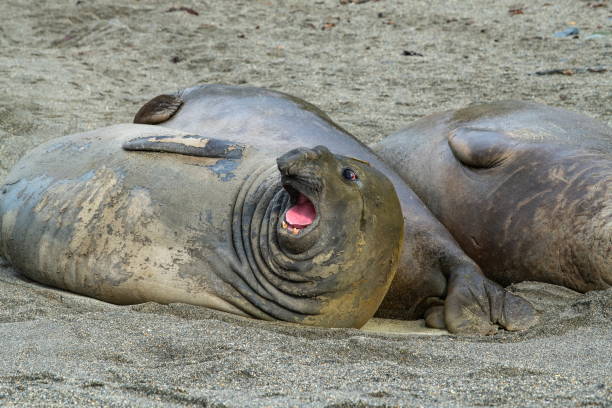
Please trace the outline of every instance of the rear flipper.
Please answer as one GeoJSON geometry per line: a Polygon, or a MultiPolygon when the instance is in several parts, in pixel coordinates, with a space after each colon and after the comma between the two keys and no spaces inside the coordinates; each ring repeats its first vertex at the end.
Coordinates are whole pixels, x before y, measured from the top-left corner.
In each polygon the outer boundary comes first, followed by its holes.
{"type": "Polygon", "coordinates": [[[142,106],[135,116],[134,123],[141,124],[147,124],[156,125],[164,122],[168,120],[177,113],[183,104],[183,100],[177,95],[171,95],[163,94],[152,99],[142,106]]]}
{"type": "Polygon", "coordinates": [[[458,267],[449,275],[447,294],[443,305],[438,304],[430,307],[425,314],[426,324],[430,327],[446,329],[450,332],[462,334],[494,334],[500,326],[509,331],[524,330],[534,325],[537,321],[537,315],[532,305],[525,300],[512,294],[496,283],[483,276],[476,268],[469,265],[458,267]]]}

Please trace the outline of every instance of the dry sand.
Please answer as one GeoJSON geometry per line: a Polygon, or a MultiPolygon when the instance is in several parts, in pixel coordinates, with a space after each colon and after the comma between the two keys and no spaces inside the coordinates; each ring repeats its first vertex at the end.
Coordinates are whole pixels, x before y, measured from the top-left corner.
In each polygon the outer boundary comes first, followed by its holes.
{"type": "MultiPolygon", "coordinates": [[[[0,16],[0,179],[28,149],[48,139],[130,120],[142,102],[162,92],[202,83],[250,84],[285,91],[315,103],[365,142],[376,140],[423,115],[476,102],[513,98],[532,100],[577,110],[612,125],[612,5],[609,1],[451,1],[441,2],[384,0],[342,5],[339,0],[313,1],[148,1],[92,0],[50,1],[2,0],[0,16]],[[581,30],[578,38],[554,38],[552,33],[574,26],[581,30]],[[535,71],[579,68],[574,75],[534,75],[535,71]]],[[[540,325],[522,333],[501,332],[489,337],[383,334],[354,330],[327,330],[253,321],[184,305],[143,305],[120,307],[42,287],[19,278],[9,267],[0,267],[0,406],[322,406],[345,407],[390,406],[612,406],[612,289],[583,295],[551,285],[524,283],[512,289],[531,300],[542,313],[540,325]]]]}

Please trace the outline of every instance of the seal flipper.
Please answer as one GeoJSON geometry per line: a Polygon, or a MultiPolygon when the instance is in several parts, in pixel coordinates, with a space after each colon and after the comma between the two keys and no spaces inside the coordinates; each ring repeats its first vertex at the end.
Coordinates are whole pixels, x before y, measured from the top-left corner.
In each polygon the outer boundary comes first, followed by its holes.
{"type": "Polygon", "coordinates": [[[134,118],[134,123],[139,124],[147,124],[154,125],[165,122],[178,112],[184,102],[179,96],[163,94],[152,99],[143,105],[136,114],[134,118]]]}
{"type": "Polygon", "coordinates": [[[452,273],[449,279],[447,294],[444,304],[444,320],[447,330],[453,333],[465,333],[494,334],[497,330],[498,325],[510,331],[524,330],[534,325],[538,319],[534,308],[528,301],[507,291],[503,287],[470,268],[460,268],[452,273]]]}
{"type": "Polygon", "coordinates": [[[134,138],[123,143],[122,148],[129,151],[147,151],[173,153],[192,156],[215,158],[234,159],[241,159],[246,146],[234,142],[218,139],[205,137],[197,135],[181,135],[183,136],[172,135],[162,136],[150,136],[134,138]]]}
{"type": "Polygon", "coordinates": [[[448,143],[454,155],[463,165],[474,168],[491,168],[500,165],[504,160],[508,158],[517,142],[504,134],[494,130],[465,127],[460,127],[452,132],[448,139],[448,143]]]}

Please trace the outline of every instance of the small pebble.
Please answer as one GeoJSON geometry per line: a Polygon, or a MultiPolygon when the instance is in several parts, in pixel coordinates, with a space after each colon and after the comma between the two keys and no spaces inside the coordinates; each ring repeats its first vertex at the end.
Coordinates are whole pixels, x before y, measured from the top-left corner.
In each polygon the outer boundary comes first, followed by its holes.
{"type": "Polygon", "coordinates": [[[556,32],[552,35],[556,38],[565,38],[569,37],[578,36],[580,31],[577,27],[571,27],[564,30],[557,32],[556,32]]]}

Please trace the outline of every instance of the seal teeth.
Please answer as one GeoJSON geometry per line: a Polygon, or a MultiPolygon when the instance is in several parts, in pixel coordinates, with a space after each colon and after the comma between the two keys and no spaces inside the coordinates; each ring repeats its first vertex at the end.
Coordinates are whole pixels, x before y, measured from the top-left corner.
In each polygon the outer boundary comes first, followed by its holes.
{"type": "Polygon", "coordinates": [[[292,230],[292,234],[297,235],[299,233],[299,229],[294,227],[292,230]]]}
{"type": "Polygon", "coordinates": [[[286,229],[288,228],[288,224],[284,221],[282,223],[282,228],[286,229]]]}

